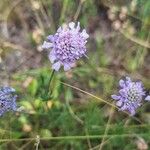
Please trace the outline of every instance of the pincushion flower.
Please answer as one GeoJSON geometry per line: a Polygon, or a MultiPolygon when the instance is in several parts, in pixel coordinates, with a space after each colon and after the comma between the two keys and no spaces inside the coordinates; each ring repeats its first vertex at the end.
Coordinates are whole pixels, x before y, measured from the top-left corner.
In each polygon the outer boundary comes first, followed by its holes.
{"type": "Polygon", "coordinates": [[[119,85],[121,89],[119,91],[118,95],[112,95],[112,98],[117,101],[116,105],[121,108],[119,109],[123,111],[125,110],[127,111],[132,115],[134,115],[136,111],[136,110],[140,105],[141,107],[142,101],[143,99],[148,100],[148,97],[145,98],[146,94],[145,90],[144,90],[142,82],[138,81],[136,82],[130,81],[132,80],[128,77],[126,77],[125,80],[122,80],[122,78],[119,82],[119,85]]]}
{"type": "Polygon", "coordinates": [[[17,96],[15,94],[15,89],[14,89],[10,87],[0,87],[0,116],[1,116],[5,113],[9,111],[15,111],[17,110],[16,101],[17,96]]]}
{"type": "Polygon", "coordinates": [[[63,27],[60,27],[54,35],[49,35],[46,42],[45,40],[41,48],[51,50],[49,54],[49,58],[52,64],[52,69],[56,70],[57,71],[59,70],[61,66],[64,66],[64,70],[66,71],[71,69],[74,65],[76,61],[77,60],[84,56],[86,56],[86,45],[89,35],[87,34],[85,29],[81,31],[80,30],[80,24],[78,21],[77,27],[74,22],[72,22],[67,25],[63,27]]]}

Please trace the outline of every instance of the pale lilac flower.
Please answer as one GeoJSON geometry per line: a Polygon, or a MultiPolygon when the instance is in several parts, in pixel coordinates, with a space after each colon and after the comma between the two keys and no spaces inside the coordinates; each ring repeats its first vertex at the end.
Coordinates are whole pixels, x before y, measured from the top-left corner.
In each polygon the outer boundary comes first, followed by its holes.
{"type": "Polygon", "coordinates": [[[126,77],[125,80],[122,80],[122,79],[119,81],[119,85],[121,89],[119,91],[118,95],[112,95],[112,98],[117,101],[116,105],[121,108],[119,109],[123,111],[125,110],[127,111],[132,115],[134,115],[136,111],[136,110],[140,105],[141,107],[142,101],[142,99],[143,101],[146,95],[145,93],[146,93],[143,87],[143,86],[142,82],[138,81],[136,82],[130,81],[132,80],[128,77],[126,77]]]}
{"type": "Polygon", "coordinates": [[[15,111],[17,110],[16,101],[17,96],[13,94],[16,92],[14,91],[16,90],[10,87],[0,87],[0,116],[1,116],[6,112],[11,111],[15,111]]]}
{"type": "Polygon", "coordinates": [[[64,70],[66,71],[72,68],[77,60],[82,57],[85,56],[86,56],[86,47],[87,39],[89,36],[86,32],[86,30],[85,29],[81,31],[80,30],[80,24],[78,21],[77,27],[74,22],[72,22],[67,25],[63,27],[60,27],[54,35],[50,35],[47,37],[47,41],[44,42],[42,46],[42,48],[46,49],[51,50],[49,54],[49,58],[52,64],[53,64],[51,68],[57,71],[59,70],[61,66],[64,66],[64,70]]]}

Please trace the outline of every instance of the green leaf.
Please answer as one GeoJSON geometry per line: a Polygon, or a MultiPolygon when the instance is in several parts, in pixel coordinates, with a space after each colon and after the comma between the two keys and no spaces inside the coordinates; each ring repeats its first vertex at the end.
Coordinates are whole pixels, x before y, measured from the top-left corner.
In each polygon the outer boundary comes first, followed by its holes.
{"type": "Polygon", "coordinates": [[[34,96],[35,96],[38,88],[38,81],[35,79],[34,78],[28,87],[28,90],[31,95],[34,96]]]}

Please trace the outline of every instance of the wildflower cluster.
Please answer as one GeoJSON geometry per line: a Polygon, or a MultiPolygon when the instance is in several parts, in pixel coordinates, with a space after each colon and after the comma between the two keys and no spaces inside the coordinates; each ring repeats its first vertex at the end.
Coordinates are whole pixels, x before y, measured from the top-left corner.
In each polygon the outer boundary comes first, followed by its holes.
{"type": "MultiPolygon", "coordinates": [[[[63,66],[65,71],[70,70],[74,65],[77,60],[84,56],[86,56],[86,45],[89,35],[87,34],[85,29],[81,31],[80,30],[80,25],[79,21],[77,25],[73,22],[72,22],[67,25],[60,27],[54,35],[50,35],[48,36],[46,41],[43,42],[42,48],[49,50],[49,58],[52,64],[52,69],[56,71],[58,71],[59,70],[61,66],[63,66]]],[[[144,99],[145,100],[150,101],[150,95],[146,95],[146,92],[143,86],[142,82],[138,81],[136,82],[132,81],[129,77],[126,77],[125,80],[120,79],[119,83],[120,89],[118,94],[116,95],[112,95],[112,98],[117,101],[116,104],[122,111],[127,111],[132,115],[136,114],[136,109],[142,105],[144,99]]],[[[0,90],[0,116],[1,116],[6,112],[11,111],[15,111],[17,110],[16,101],[17,96],[15,94],[15,89],[14,89],[10,87],[1,87],[0,90]]]]}
{"type": "MultiPolygon", "coordinates": [[[[45,49],[51,50],[49,54],[49,58],[52,64],[52,69],[56,70],[57,71],[59,70],[61,66],[64,66],[64,70],[66,71],[70,69],[74,65],[75,61],[82,57],[82,56],[86,56],[86,48],[87,38],[90,36],[87,34],[85,28],[81,33],[80,30],[80,26],[79,21],[76,27],[74,22],[72,22],[67,25],[63,27],[60,27],[54,35],[49,35],[46,42],[45,40],[42,46],[45,49]]],[[[119,94],[117,95],[112,95],[112,98],[117,101],[116,105],[120,107],[120,110],[125,111],[123,110],[129,111],[133,116],[135,113],[137,108],[142,105],[142,101],[145,97],[145,100],[149,100],[150,98],[148,95],[146,98],[146,93],[143,87],[143,86],[142,82],[134,82],[128,77],[127,76],[125,80],[120,80],[119,84],[121,89],[119,90],[119,94]]]]}

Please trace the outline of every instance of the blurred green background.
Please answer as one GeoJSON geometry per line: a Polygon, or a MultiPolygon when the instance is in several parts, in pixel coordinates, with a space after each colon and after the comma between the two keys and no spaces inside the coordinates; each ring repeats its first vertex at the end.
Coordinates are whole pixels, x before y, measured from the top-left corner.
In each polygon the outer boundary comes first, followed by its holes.
{"type": "Polygon", "coordinates": [[[119,79],[125,76],[129,76],[134,79],[142,81],[146,89],[150,89],[150,7],[150,0],[48,0],[2,0],[0,3],[0,81],[1,85],[11,85],[17,90],[18,96],[18,105],[22,111],[15,113],[8,113],[1,117],[0,126],[0,150],[10,149],[15,150],[74,150],[146,150],[150,149],[150,103],[145,103],[138,111],[135,117],[130,117],[123,112],[119,112],[109,105],[114,103],[110,95],[117,91],[119,79]],[[52,95],[48,100],[46,90],[48,86],[48,82],[51,72],[51,65],[47,56],[47,52],[42,50],[41,46],[47,35],[54,33],[61,24],[79,20],[83,29],[85,27],[90,36],[87,45],[89,59],[86,58],[78,61],[75,68],[67,72],[61,71],[56,73],[51,85],[52,95]],[[64,82],[79,89],[75,89],[61,83],[64,82]],[[95,95],[99,98],[94,98],[91,94],[95,95]],[[83,89],[84,93],[78,90],[83,89]],[[102,102],[101,99],[109,103],[102,102]],[[53,139],[53,137],[58,137],[58,139],[53,139]],[[95,134],[99,136],[94,138],[95,134]]]}

